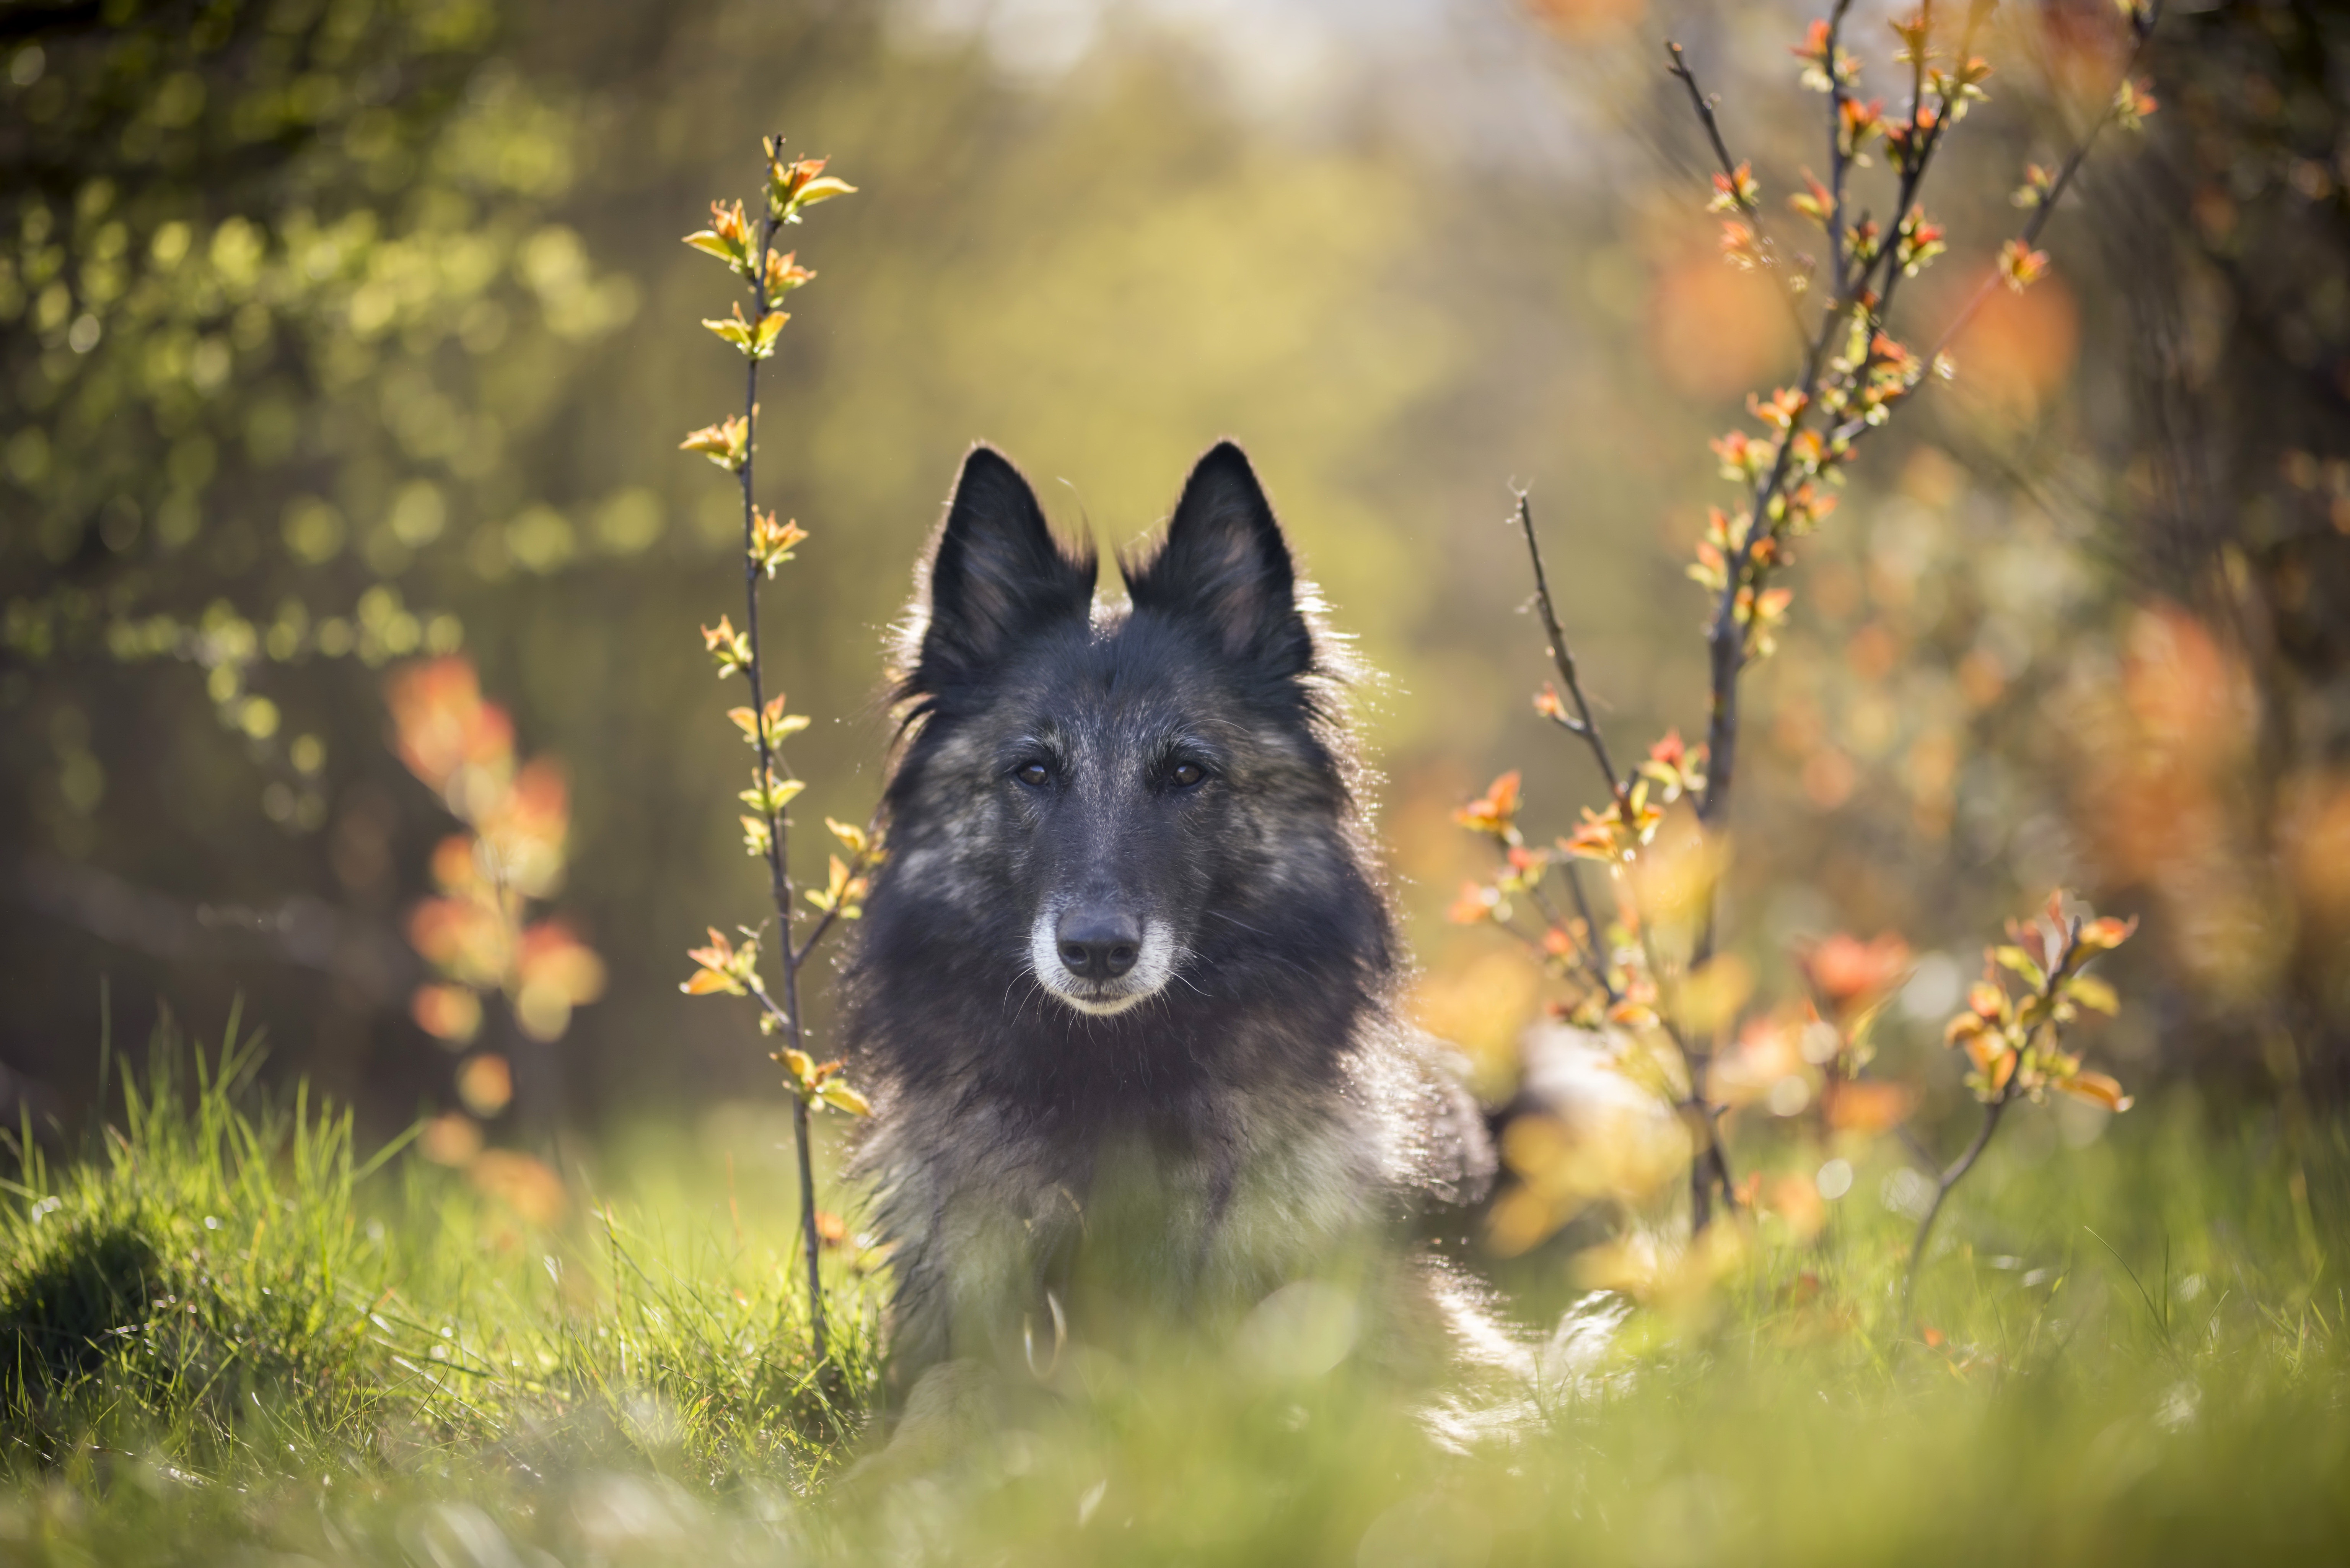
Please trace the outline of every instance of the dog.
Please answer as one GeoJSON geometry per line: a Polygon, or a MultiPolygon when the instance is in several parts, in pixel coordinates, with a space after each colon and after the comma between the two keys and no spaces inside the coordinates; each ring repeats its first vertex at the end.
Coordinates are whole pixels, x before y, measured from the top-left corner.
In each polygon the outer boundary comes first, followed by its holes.
{"type": "Polygon", "coordinates": [[[895,1280],[886,1320],[891,1387],[902,1395],[928,1368],[969,1362],[1046,1376],[1066,1338],[1110,1338],[1138,1324],[1228,1325],[1285,1284],[1333,1281],[1371,1303],[1364,1334],[1396,1362],[1441,1351],[1450,1277],[1430,1251],[1404,1239],[1415,1216],[1481,1198],[1495,1164],[1482,1120],[1437,1047],[1399,1014],[1399,936],[1362,818],[1362,771],[1344,719],[1344,691],[1356,676],[1240,447],[1225,441],[1198,460],[1158,545],[1119,557],[1127,602],[1097,602],[1094,552],[1056,542],[1027,482],[991,446],[968,452],[893,650],[903,726],[884,795],[889,856],[875,876],[844,977],[844,1040],[878,1106],[856,1160],[895,1280]]]}

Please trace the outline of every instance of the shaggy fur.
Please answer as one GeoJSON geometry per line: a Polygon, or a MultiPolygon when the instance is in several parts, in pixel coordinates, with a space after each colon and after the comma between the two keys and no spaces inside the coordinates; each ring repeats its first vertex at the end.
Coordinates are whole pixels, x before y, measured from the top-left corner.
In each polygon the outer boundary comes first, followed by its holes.
{"type": "Polygon", "coordinates": [[[1346,669],[1245,457],[1225,442],[1194,467],[1159,549],[1119,563],[1130,604],[1094,602],[1095,557],[1056,545],[1025,481],[992,448],[972,450],[923,567],[899,655],[908,729],[885,798],[891,854],[874,882],[847,975],[847,1038],[880,1105],[858,1164],[872,1184],[897,1282],[889,1331],[896,1383],[950,1358],[1037,1366],[1066,1334],[1111,1337],[1137,1317],[1205,1324],[1241,1311],[1287,1282],[1343,1272],[1403,1325],[1440,1333],[1433,1263],[1393,1244],[1417,1207],[1481,1196],[1492,1159],[1474,1108],[1396,1011],[1399,945],[1357,813],[1356,761],[1338,706],[1346,669]]]}

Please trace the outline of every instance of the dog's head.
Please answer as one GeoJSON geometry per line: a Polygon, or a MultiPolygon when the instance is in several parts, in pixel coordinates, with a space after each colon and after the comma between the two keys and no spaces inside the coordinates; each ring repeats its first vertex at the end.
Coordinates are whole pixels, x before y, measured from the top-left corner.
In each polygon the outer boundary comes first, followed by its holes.
{"type": "MultiPolygon", "coordinates": [[[[1116,1016],[1160,995],[1212,994],[1246,971],[1310,969],[1287,951],[1305,933],[1280,929],[1285,894],[1328,910],[1334,892],[1359,893],[1344,768],[1328,742],[1315,638],[1288,545],[1245,456],[1224,442],[1193,467],[1159,547],[1120,562],[1131,606],[1096,610],[1093,555],[1056,545],[1029,485],[1000,453],[983,446],[968,456],[920,586],[903,690],[920,721],[889,794],[896,852],[874,903],[923,906],[931,945],[991,953],[1076,1013],[1116,1016]]],[[[1360,951],[1352,931],[1336,945],[1360,951]]]]}

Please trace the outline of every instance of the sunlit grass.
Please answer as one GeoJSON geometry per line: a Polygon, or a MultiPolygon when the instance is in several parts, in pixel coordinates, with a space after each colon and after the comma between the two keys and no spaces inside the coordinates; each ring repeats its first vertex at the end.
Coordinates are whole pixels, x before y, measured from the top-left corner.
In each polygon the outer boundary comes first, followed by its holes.
{"type": "MultiPolygon", "coordinates": [[[[2026,1125],[1955,1202],[1918,1294],[1923,1335],[1902,1332],[1896,1307],[1908,1231],[1889,1151],[1804,1240],[1772,1218],[1711,1269],[1661,1270],[1612,1334],[1554,1363],[1542,1386],[1399,1387],[1354,1356],[1328,1373],[1194,1343],[1116,1355],[1074,1345],[1050,1383],[1004,1391],[986,1424],[874,1463],[875,1333],[869,1284],[836,1260],[836,1371],[808,1359],[788,1190],[755,1154],[779,1132],[753,1116],[618,1140],[563,1220],[540,1227],[408,1150],[361,1160],[344,1118],[247,1090],[249,1053],[157,1057],[99,1137],[70,1159],[29,1154],[0,1216],[0,1333],[6,1335],[0,1555],[34,1562],[193,1563],[287,1553],[319,1561],[459,1563],[776,1561],[1423,1563],[2243,1562],[2337,1555],[2350,1527],[2350,1419],[2344,1415],[2341,1140],[2273,1121],[2240,1125],[2181,1101],[2133,1112],[2083,1148],[2026,1125]]],[[[1530,1335],[1568,1291],[1518,1292],[1530,1335]]],[[[1564,1260],[1534,1259],[1523,1275],[1565,1277],[1564,1260]]]]}

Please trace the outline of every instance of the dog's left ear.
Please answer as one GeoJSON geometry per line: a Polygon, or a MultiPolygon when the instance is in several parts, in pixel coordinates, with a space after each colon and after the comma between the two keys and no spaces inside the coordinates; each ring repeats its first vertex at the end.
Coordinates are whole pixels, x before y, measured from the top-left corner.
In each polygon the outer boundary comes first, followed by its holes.
{"type": "Polygon", "coordinates": [[[1188,620],[1206,628],[1227,657],[1278,680],[1304,675],[1315,661],[1311,633],[1296,602],[1296,574],[1284,537],[1247,459],[1237,444],[1221,441],[1198,462],[1185,484],[1160,550],[1145,563],[1122,566],[1135,609],[1188,620]]]}

